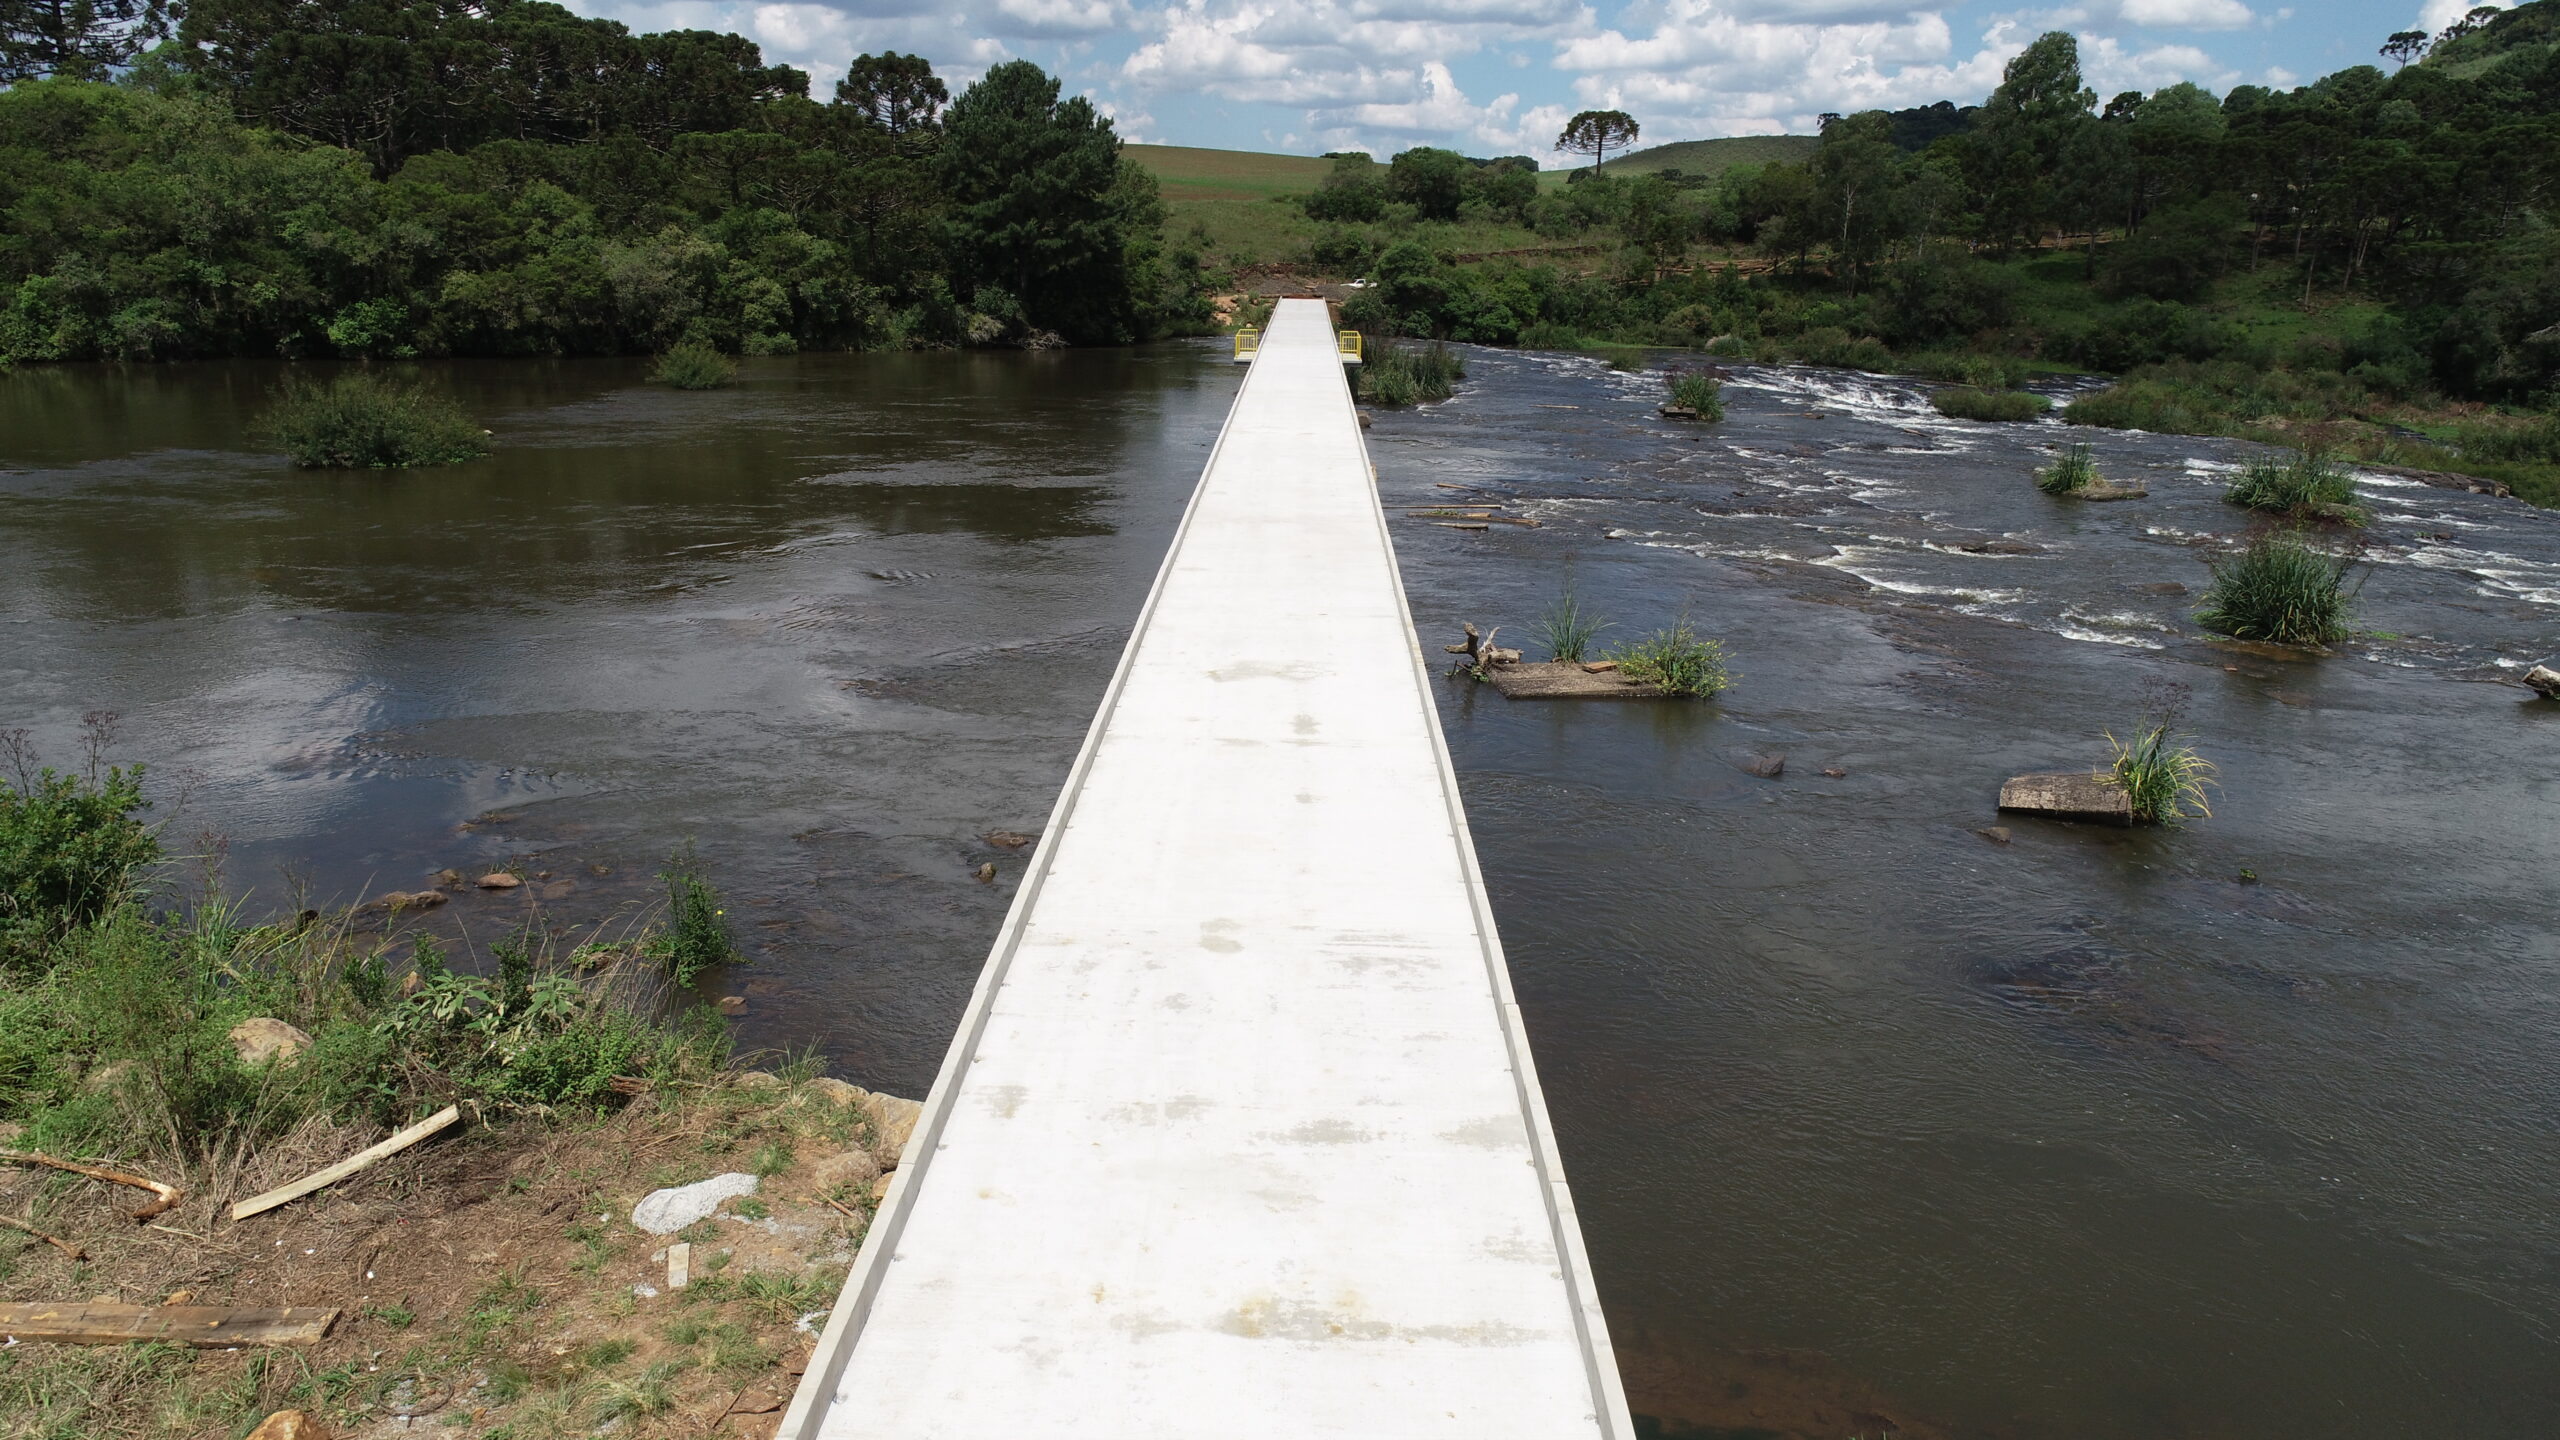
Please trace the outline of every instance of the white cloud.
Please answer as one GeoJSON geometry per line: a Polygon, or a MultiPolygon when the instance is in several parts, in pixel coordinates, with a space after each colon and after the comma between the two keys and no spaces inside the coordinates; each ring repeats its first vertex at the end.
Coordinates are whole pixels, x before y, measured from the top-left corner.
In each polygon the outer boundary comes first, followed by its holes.
{"type": "Polygon", "coordinates": [[[2239,0],[2124,0],[2120,13],[2125,22],[2143,27],[2218,30],[2247,28],[2255,19],[2253,12],[2239,0]]]}
{"type": "Polygon", "coordinates": [[[2507,8],[2494,0],[2426,0],[2413,27],[2433,33],[2438,32],[2457,21],[2478,5],[2486,3],[2492,8],[2507,8]]]}

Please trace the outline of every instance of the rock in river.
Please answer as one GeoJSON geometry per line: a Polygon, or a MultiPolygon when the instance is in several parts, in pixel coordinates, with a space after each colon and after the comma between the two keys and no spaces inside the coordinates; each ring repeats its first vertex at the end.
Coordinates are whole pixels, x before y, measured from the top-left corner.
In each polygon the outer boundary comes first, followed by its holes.
{"type": "Polygon", "coordinates": [[[2524,683],[2545,698],[2560,699],[2560,671],[2550,666],[2537,664],[2524,677],[2524,683]]]}
{"type": "Polygon", "coordinates": [[[2113,779],[2086,771],[2022,775],[2004,782],[1997,802],[2000,811],[2043,815],[2049,818],[2130,826],[2134,819],[2129,796],[2113,779]]]}

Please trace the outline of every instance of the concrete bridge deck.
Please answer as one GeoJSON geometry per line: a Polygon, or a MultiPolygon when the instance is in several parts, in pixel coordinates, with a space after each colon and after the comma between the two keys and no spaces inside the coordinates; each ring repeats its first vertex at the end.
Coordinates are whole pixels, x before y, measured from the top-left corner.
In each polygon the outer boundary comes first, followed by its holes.
{"type": "Polygon", "coordinates": [[[1325,306],[1281,302],[1006,921],[927,1106],[780,1432],[788,1440],[1091,1440],[1445,1437],[1449,1440],[1627,1440],[1626,1407],[1447,756],[1325,306]]]}

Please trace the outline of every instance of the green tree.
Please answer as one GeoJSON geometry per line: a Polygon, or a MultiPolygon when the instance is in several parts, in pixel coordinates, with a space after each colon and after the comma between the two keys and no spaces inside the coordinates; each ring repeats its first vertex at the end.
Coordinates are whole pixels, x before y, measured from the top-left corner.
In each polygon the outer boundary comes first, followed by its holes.
{"type": "Polygon", "coordinates": [[[1465,197],[1470,168],[1464,157],[1450,150],[1418,146],[1395,155],[1388,168],[1387,191],[1394,200],[1414,205],[1421,219],[1455,221],[1465,197]]]}
{"type": "Polygon", "coordinates": [[[147,40],[166,32],[161,0],[0,0],[0,83],[47,76],[97,80],[132,60],[147,40]]]}
{"type": "Polygon", "coordinates": [[[1556,148],[1567,153],[1592,155],[1595,172],[1603,167],[1607,150],[1627,148],[1640,137],[1640,125],[1627,112],[1591,110],[1579,113],[1570,119],[1558,136],[1556,148]]]}
{"type": "Polygon", "coordinates": [[[996,65],[951,104],[944,118],[944,138],[934,169],[951,201],[951,243],[968,282],[1005,291],[1030,323],[1083,340],[1110,340],[1124,336],[1126,204],[1113,201],[1121,170],[1121,144],[1111,124],[1082,97],[1059,99],[1060,83],[1028,60],[996,65]]]}
{"type": "Polygon", "coordinates": [[[856,109],[911,154],[930,149],[939,132],[942,109],[950,99],[947,88],[924,57],[890,52],[858,55],[834,90],[836,103],[856,109]]]}
{"type": "Polygon", "coordinates": [[[2096,95],[2083,85],[2075,37],[2059,30],[2041,36],[2007,64],[2003,81],[1981,108],[1972,137],[1983,224],[1987,237],[1999,242],[2031,241],[2056,215],[2058,184],[2067,143],[2076,126],[2091,122],[2096,95]]]}
{"type": "Polygon", "coordinates": [[[1900,214],[1895,195],[1909,168],[1900,150],[1892,143],[1892,117],[1878,110],[1836,120],[1825,128],[1811,163],[1815,207],[1823,233],[1854,292],[1867,270],[1899,234],[1900,214]]]}
{"type": "Polygon", "coordinates": [[[1330,171],[1303,203],[1309,218],[1331,223],[1368,223],[1380,219],[1387,203],[1386,187],[1379,174],[1380,168],[1365,153],[1334,155],[1330,171]]]}

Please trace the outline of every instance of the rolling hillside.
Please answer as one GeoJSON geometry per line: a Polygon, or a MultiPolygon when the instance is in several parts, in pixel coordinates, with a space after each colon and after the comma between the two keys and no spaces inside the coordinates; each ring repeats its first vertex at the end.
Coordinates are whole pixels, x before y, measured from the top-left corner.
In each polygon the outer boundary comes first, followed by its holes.
{"type": "MultiPolygon", "coordinates": [[[[1712,177],[1736,165],[1758,165],[1773,162],[1801,162],[1809,156],[1819,142],[1815,136],[1749,136],[1674,142],[1642,149],[1607,161],[1606,169],[1632,175],[1674,169],[1687,175],[1712,177]]],[[[1565,169],[1550,169],[1541,176],[1543,184],[1564,184],[1565,169]]]]}
{"type": "Polygon", "coordinates": [[[1257,201],[1281,194],[1312,192],[1333,164],[1321,158],[1185,147],[1130,144],[1124,152],[1155,175],[1167,202],[1232,200],[1257,201]]]}

